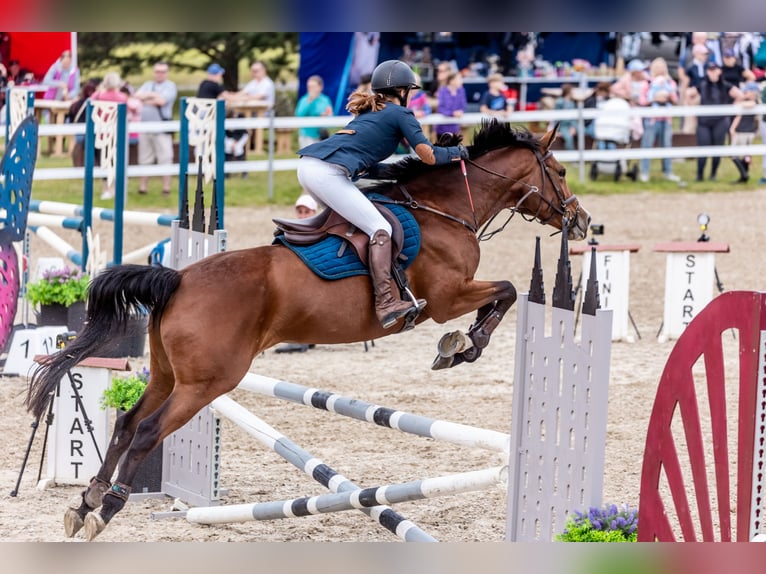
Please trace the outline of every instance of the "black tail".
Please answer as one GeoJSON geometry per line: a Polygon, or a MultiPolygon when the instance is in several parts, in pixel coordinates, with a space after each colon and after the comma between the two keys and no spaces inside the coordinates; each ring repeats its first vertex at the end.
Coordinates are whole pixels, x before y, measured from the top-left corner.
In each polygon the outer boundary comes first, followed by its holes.
{"type": "Polygon", "coordinates": [[[38,418],[47,408],[57,384],[67,371],[87,357],[95,356],[109,344],[110,338],[117,334],[125,333],[129,317],[133,314],[150,311],[153,325],[157,326],[167,303],[179,285],[181,277],[176,270],[156,266],[123,265],[110,268],[98,275],[90,284],[88,293],[87,318],[84,327],[72,343],[37,367],[32,377],[26,401],[27,409],[38,418]]]}

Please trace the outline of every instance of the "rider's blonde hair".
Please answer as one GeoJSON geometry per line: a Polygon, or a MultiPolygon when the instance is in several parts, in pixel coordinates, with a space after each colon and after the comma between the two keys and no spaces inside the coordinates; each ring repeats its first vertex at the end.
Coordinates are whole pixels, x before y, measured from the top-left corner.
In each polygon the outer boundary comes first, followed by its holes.
{"type": "Polygon", "coordinates": [[[387,102],[391,101],[391,96],[379,93],[375,94],[361,91],[355,91],[349,96],[346,110],[355,116],[367,111],[381,111],[387,102]]]}

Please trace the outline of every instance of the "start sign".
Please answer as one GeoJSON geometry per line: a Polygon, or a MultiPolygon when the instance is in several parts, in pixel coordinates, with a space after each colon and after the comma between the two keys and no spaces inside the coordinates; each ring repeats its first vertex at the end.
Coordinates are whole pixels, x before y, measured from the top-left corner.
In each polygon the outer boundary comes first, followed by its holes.
{"type": "Polygon", "coordinates": [[[724,253],[729,251],[729,244],[712,242],[679,242],[654,245],[654,251],[667,253],[663,326],[658,338],[661,342],[670,339],[677,339],[694,317],[712,300],[715,280],[715,253],[724,253]]]}

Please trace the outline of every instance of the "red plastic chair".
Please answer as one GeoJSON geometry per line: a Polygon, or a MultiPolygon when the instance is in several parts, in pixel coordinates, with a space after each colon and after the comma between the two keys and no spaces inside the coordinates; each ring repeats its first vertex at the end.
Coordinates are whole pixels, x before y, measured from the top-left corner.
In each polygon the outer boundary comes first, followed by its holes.
{"type": "Polygon", "coordinates": [[[685,329],[671,353],[661,378],[648,428],[642,469],[638,532],[638,541],[675,541],[679,529],[684,541],[732,541],[732,506],[736,506],[736,541],[749,541],[761,531],[764,508],[764,466],[766,459],[766,345],[761,335],[762,329],[766,339],[766,293],[740,291],[725,293],[714,299],[685,329]],[[735,329],[739,351],[738,397],[732,384],[727,394],[722,337],[731,337],[728,329],[735,329]],[[703,392],[704,384],[696,386],[692,370],[699,359],[703,361],[706,375],[706,401],[703,392]],[[737,431],[736,462],[730,461],[732,455],[727,438],[727,426],[737,431]],[[736,421],[727,416],[727,401],[736,401],[736,421]],[[674,434],[671,427],[675,417],[680,417],[674,434]],[[735,470],[735,484],[731,485],[730,472],[735,470]],[[712,491],[709,478],[714,475],[712,491]],[[677,524],[676,529],[671,524],[671,517],[677,524]],[[715,493],[715,501],[711,500],[711,492],[715,493]]]}

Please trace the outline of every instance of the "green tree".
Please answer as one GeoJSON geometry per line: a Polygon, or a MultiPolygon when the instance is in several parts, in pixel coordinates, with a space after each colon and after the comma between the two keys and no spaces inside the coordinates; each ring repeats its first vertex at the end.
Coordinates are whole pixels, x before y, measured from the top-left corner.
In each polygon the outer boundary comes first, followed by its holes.
{"type": "Polygon", "coordinates": [[[266,50],[270,56],[263,58],[270,70],[276,71],[287,68],[291,57],[298,49],[298,34],[285,32],[200,32],[178,33],[144,32],[83,32],[78,34],[78,59],[80,67],[84,69],[107,66],[119,67],[123,75],[137,72],[151,62],[146,62],[146,44],[164,46],[153,57],[157,60],[166,60],[172,67],[190,70],[203,70],[213,61],[225,67],[224,84],[228,90],[236,90],[239,84],[238,65],[242,59],[251,59],[266,50]],[[183,54],[189,50],[197,50],[207,58],[202,65],[185,61],[183,54]]]}

